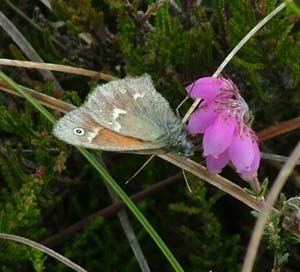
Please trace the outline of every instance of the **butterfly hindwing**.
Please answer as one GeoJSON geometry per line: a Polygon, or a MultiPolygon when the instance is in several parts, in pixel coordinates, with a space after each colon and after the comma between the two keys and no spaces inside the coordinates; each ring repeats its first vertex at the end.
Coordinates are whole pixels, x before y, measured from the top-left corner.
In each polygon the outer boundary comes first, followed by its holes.
{"type": "Polygon", "coordinates": [[[158,153],[162,153],[162,151],[159,152],[156,145],[150,142],[146,142],[132,137],[123,136],[100,125],[91,118],[81,107],[68,113],[56,123],[53,132],[56,137],[70,144],[83,147],[111,151],[117,151],[147,154],[158,153]]]}

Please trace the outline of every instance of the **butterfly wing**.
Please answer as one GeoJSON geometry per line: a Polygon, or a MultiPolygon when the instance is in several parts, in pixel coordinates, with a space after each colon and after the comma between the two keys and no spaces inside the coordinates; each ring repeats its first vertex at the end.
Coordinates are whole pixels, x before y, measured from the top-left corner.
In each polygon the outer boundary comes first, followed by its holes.
{"type": "Polygon", "coordinates": [[[120,134],[151,142],[156,144],[157,148],[163,147],[165,143],[157,141],[170,131],[166,131],[166,122],[178,123],[178,119],[171,109],[169,103],[155,90],[150,75],[144,75],[138,78],[127,78],[119,80],[115,80],[103,85],[97,87],[89,96],[83,107],[97,123],[107,128],[120,134]]]}
{"type": "Polygon", "coordinates": [[[73,145],[89,148],[98,149],[109,151],[132,152],[130,153],[150,154],[163,153],[163,151],[158,149],[155,144],[130,137],[121,135],[98,124],[84,109],[80,108],[68,113],[57,122],[53,130],[53,134],[59,139],[73,145]]]}

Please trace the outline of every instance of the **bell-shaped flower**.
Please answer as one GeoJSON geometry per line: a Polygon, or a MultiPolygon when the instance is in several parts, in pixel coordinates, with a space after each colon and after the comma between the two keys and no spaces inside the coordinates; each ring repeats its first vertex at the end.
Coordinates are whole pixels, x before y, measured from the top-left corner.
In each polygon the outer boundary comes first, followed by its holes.
{"type": "Polygon", "coordinates": [[[204,101],[200,103],[199,107],[192,115],[189,119],[187,127],[188,132],[192,135],[201,134],[203,134],[210,125],[214,122],[218,115],[216,108],[214,103],[208,103],[204,101]],[[201,122],[198,121],[201,120],[201,122]]]}
{"type": "Polygon", "coordinates": [[[223,113],[220,113],[213,124],[207,128],[204,134],[203,140],[203,144],[204,156],[210,155],[218,159],[218,155],[224,152],[230,146],[237,123],[235,118],[227,115],[223,113]]]}
{"type": "Polygon", "coordinates": [[[260,163],[261,156],[260,155],[260,151],[257,142],[253,142],[254,158],[250,167],[250,169],[241,171],[240,174],[241,177],[245,180],[250,180],[256,177],[257,173],[260,163]]]}
{"type": "Polygon", "coordinates": [[[204,77],[197,80],[188,86],[187,85],[186,89],[188,93],[191,98],[201,98],[206,100],[210,100],[213,99],[220,90],[227,87],[227,82],[219,78],[209,77],[204,77]]]}
{"type": "Polygon", "coordinates": [[[253,139],[251,135],[250,131],[248,127],[244,127],[243,131],[240,133],[235,133],[232,140],[231,144],[228,149],[230,159],[236,168],[237,172],[239,173],[242,171],[247,171],[251,169],[251,165],[254,159],[255,153],[253,146],[253,139]]]}
{"type": "Polygon", "coordinates": [[[206,156],[206,165],[209,172],[212,173],[217,174],[221,172],[223,168],[227,165],[230,159],[229,158],[228,150],[227,150],[220,154],[219,154],[218,158],[216,158],[210,155],[206,156]]]}
{"type": "Polygon", "coordinates": [[[246,180],[250,180],[256,176],[260,161],[260,153],[256,136],[252,129],[248,126],[249,116],[249,111],[248,106],[240,94],[239,91],[232,81],[222,78],[203,77],[199,79],[187,87],[187,91],[192,98],[202,98],[203,100],[196,111],[192,114],[188,122],[187,129],[191,135],[203,134],[203,154],[206,158],[206,162],[208,170],[213,173],[219,173],[226,165],[230,160],[241,177],[246,180]]]}

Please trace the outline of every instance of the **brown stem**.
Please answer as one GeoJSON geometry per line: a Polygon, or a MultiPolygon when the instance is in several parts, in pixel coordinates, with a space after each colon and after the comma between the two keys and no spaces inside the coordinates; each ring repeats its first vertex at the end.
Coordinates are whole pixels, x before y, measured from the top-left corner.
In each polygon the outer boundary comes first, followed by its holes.
{"type": "Polygon", "coordinates": [[[281,123],[277,125],[272,126],[262,130],[256,134],[259,138],[261,142],[262,141],[273,138],[277,136],[288,132],[300,128],[300,117],[297,117],[281,123]]]}
{"type": "MultiPolygon", "coordinates": [[[[49,247],[54,247],[61,243],[75,233],[84,228],[85,225],[89,223],[94,219],[98,217],[109,217],[114,215],[124,207],[124,204],[121,202],[106,207],[103,209],[92,214],[72,225],[66,228],[61,230],[57,233],[49,237],[43,241],[41,243],[49,247]]],[[[132,195],[131,198],[134,201],[139,201],[152,194],[178,181],[183,177],[180,173],[176,175],[168,178],[144,190],[132,195]]]]}

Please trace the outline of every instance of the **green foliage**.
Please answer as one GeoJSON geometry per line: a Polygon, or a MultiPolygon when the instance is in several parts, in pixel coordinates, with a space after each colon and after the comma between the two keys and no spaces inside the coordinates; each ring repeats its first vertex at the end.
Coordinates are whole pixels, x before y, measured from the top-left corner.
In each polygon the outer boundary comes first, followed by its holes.
{"type": "MultiPolygon", "coordinates": [[[[239,235],[234,235],[225,237],[223,232],[221,223],[212,210],[216,203],[224,194],[220,192],[217,192],[209,196],[207,191],[203,184],[197,180],[193,182],[193,192],[188,194],[190,197],[190,201],[179,202],[170,205],[171,210],[177,213],[177,217],[187,218],[189,220],[185,224],[180,226],[180,231],[186,240],[190,242],[195,250],[188,257],[191,263],[191,267],[186,271],[206,271],[210,270],[217,271],[240,271],[240,264],[236,262],[237,256],[240,250],[239,246],[240,240],[239,235]]],[[[184,249],[179,246],[179,251],[184,249]]]]}
{"type": "MultiPolygon", "coordinates": [[[[231,50],[249,30],[278,5],[281,1],[255,1],[225,0],[203,1],[203,5],[195,5],[196,1],[165,1],[159,4],[155,1],[126,1],[52,0],[53,12],[49,12],[40,2],[15,0],[16,6],[37,24],[42,30],[28,24],[3,2],[1,9],[12,21],[46,62],[64,63],[88,68],[122,76],[126,74],[138,75],[150,73],[158,89],[175,108],[186,94],[184,87],[198,77],[211,75],[231,50]],[[88,35],[91,44],[81,38],[82,33],[88,35]]],[[[54,139],[51,134],[51,125],[30,106],[21,99],[0,92],[0,230],[24,236],[37,241],[41,241],[110,204],[110,199],[98,177],[88,164],[70,147],[54,139]]],[[[139,204],[142,209],[187,271],[239,271],[253,222],[249,222],[249,211],[244,209],[239,202],[232,203],[232,199],[196,180],[192,182],[193,194],[186,194],[183,182],[159,191],[139,204]]],[[[254,127],[261,128],[299,115],[300,97],[300,72],[299,19],[291,9],[282,12],[274,18],[242,48],[223,73],[237,83],[255,116],[254,127]]],[[[74,260],[90,271],[138,271],[138,266],[118,220],[104,218],[93,221],[67,240],[61,238],[55,249],[74,260]]],[[[104,153],[104,159],[108,168],[128,193],[133,194],[179,171],[158,160],[153,161],[135,181],[126,186],[122,183],[130,177],[143,162],[145,158],[132,155],[110,154],[104,153]]],[[[36,251],[12,242],[1,241],[0,271],[67,271],[66,267],[36,251]]],[[[273,215],[271,228],[266,229],[269,253],[262,252],[259,262],[264,264],[262,271],[270,271],[274,261],[269,256],[270,252],[275,256],[276,264],[288,266],[287,260],[293,260],[292,248],[297,242],[291,239],[290,234],[282,230],[281,216],[273,215]]],[[[61,98],[79,106],[88,92],[99,80],[54,73],[66,91],[61,98]]],[[[130,218],[152,271],[167,271],[171,269],[137,222],[130,218]]],[[[44,82],[36,71],[2,67],[19,83],[53,96],[53,82],[44,82]]],[[[7,35],[0,35],[0,57],[26,60],[26,56],[7,35]]],[[[271,151],[279,153],[292,149],[291,143],[298,141],[299,136],[295,133],[282,141],[270,142],[271,151]]],[[[261,172],[272,181],[273,169],[262,167],[261,172]]],[[[268,189],[265,181],[258,196],[264,195],[268,189]]],[[[237,181],[228,171],[224,174],[237,181]]],[[[290,192],[295,195],[295,188],[291,187],[290,192]]],[[[200,160],[200,154],[194,158],[200,160]]]]}
{"type": "MultiPolygon", "coordinates": [[[[289,108],[287,113],[286,106],[287,101],[293,101],[289,96],[295,97],[292,90],[299,88],[299,50],[298,39],[299,33],[296,28],[292,17],[285,16],[283,12],[275,17],[257,34],[257,38],[250,40],[241,50],[237,57],[233,60],[233,64],[240,69],[242,78],[248,78],[250,84],[254,87],[252,90],[256,92],[256,96],[248,97],[251,99],[256,99],[256,108],[265,112],[260,117],[259,122],[268,121],[268,116],[272,116],[272,119],[279,117],[278,112],[284,112],[293,116],[293,109],[289,108]],[[281,93],[283,89],[289,92],[285,94],[285,99],[276,109],[272,106],[274,102],[281,98],[281,93]],[[272,74],[270,80],[265,80],[270,72],[270,67],[272,67],[272,74]]],[[[260,19],[255,15],[258,13],[264,16],[276,7],[279,1],[262,1],[258,6],[253,6],[250,1],[246,2],[240,1],[228,1],[228,5],[232,15],[229,21],[229,26],[227,36],[230,47],[234,47],[247,31],[248,31],[258,23],[260,19]]]]}
{"type": "Polygon", "coordinates": [[[155,31],[148,29],[147,21],[135,20],[131,16],[125,17],[120,14],[118,18],[118,25],[120,29],[118,41],[120,47],[124,53],[128,63],[127,67],[128,72],[135,74],[140,74],[144,72],[150,73],[154,78],[158,79],[162,77],[177,77],[177,80],[187,75],[191,81],[191,73],[199,67],[210,65],[212,60],[212,43],[213,35],[212,30],[204,15],[204,11],[202,7],[198,7],[190,11],[191,13],[190,23],[194,23],[193,20],[198,20],[198,24],[186,30],[182,23],[183,18],[176,17],[171,15],[167,4],[162,4],[156,11],[155,21],[153,26],[155,31]],[[140,43],[141,39],[147,42],[140,43]]]}
{"type": "MultiPolygon", "coordinates": [[[[96,271],[100,268],[107,271],[114,271],[118,270],[118,266],[122,265],[122,271],[133,271],[136,266],[136,262],[131,254],[131,250],[120,226],[114,225],[99,218],[87,225],[83,231],[79,233],[73,238],[72,243],[67,243],[64,250],[64,256],[69,258],[78,262],[82,262],[88,265],[90,271],[96,271]]],[[[63,265],[59,265],[58,271],[68,271],[68,269],[63,265]]]]}
{"type": "MultiPolygon", "coordinates": [[[[41,145],[50,140],[42,141],[40,139],[42,132],[37,132],[38,126],[33,123],[32,110],[28,105],[25,108],[25,114],[21,115],[17,112],[13,110],[9,111],[2,107],[1,110],[3,114],[0,122],[2,130],[10,134],[15,134],[16,131],[25,132],[19,134],[19,140],[23,142],[27,149],[34,148],[34,152],[30,151],[28,156],[25,155],[23,145],[18,143],[17,138],[10,142],[2,143],[0,150],[0,168],[2,180],[1,197],[0,207],[1,211],[0,224],[0,231],[4,233],[12,233],[22,235],[26,232],[26,237],[35,240],[39,240],[48,232],[41,224],[41,218],[43,206],[43,195],[45,192],[47,184],[56,176],[53,167],[55,160],[49,158],[48,154],[45,154],[45,150],[41,145]],[[35,164],[38,160],[38,165],[35,164]]],[[[31,252],[28,247],[21,246],[13,242],[9,242],[1,241],[3,250],[0,252],[1,266],[1,270],[9,269],[10,266],[13,270],[18,265],[30,258],[36,271],[42,271],[44,259],[40,253],[36,252],[31,252]]],[[[51,207],[50,202],[46,202],[47,209],[51,207]]],[[[45,144],[46,149],[48,144],[45,144]]]]}
{"type": "Polygon", "coordinates": [[[36,272],[40,272],[45,271],[44,261],[45,262],[47,258],[41,251],[34,249],[32,249],[30,253],[30,258],[29,256],[31,263],[32,261],[33,268],[34,268],[36,272]]]}
{"type": "Polygon", "coordinates": [[[70,0],[66,1],[56,0],[52,2],[52,4],[54,9],[57,16],[68,26],[69,30],[79,33],[88,31],[96,31],[103,22],[103,12],[95,10],[90,0],[70,0]]]}

